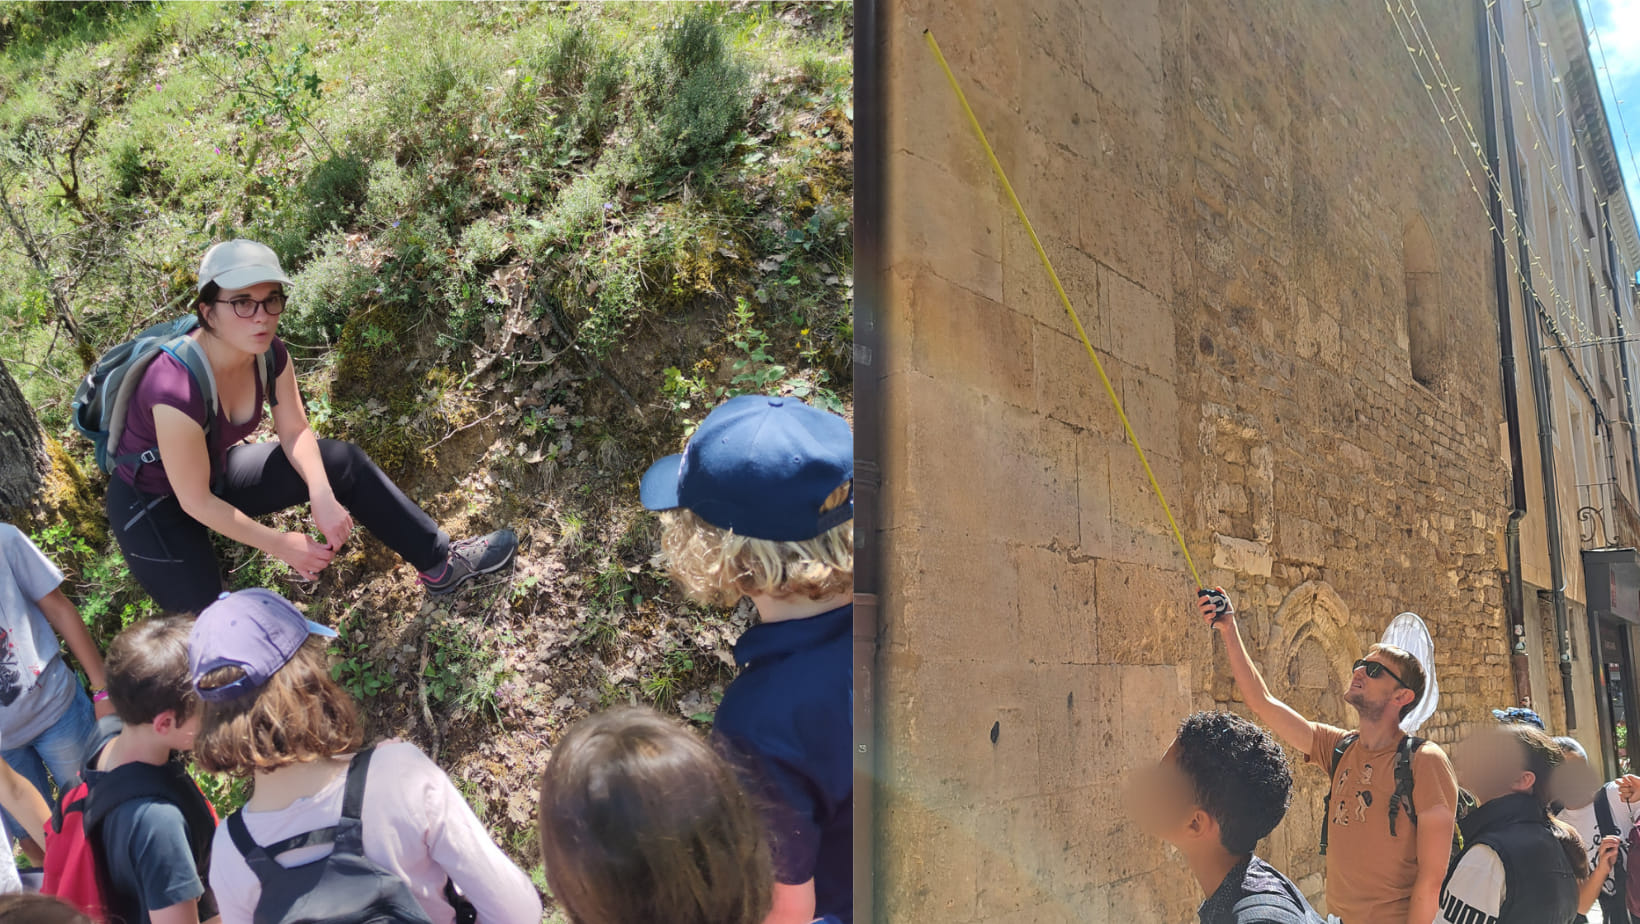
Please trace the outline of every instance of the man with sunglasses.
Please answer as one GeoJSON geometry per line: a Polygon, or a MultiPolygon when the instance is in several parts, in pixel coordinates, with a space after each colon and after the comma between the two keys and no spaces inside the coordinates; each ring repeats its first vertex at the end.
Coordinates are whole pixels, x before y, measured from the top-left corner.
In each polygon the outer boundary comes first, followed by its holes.
{"type": "Polygon", "coordinates": [[[1374,645],[1354,663],[1343,699],[1358,713],[1357,729],[1347,730],[1308,718],[1273,696],[1242,642],[1233,605],[1221,589],[1200,591],[1200,612],[1223,638],[1235,682],[1252,712],[1284,741],[1305,754],[1306,760],[1333,771],[1323,824],[1323,851],[1326,855],[1326,902],[1329,912],[1349,924],[1431,924],[1437,913],[1441,887],[1451,854],[1457,792],[1456,775],[1445,753],[1433,743],[1408,739],[1399,723],[1424,694],[1425,674],[1417,659],[1395,646],[1374,645]]]}

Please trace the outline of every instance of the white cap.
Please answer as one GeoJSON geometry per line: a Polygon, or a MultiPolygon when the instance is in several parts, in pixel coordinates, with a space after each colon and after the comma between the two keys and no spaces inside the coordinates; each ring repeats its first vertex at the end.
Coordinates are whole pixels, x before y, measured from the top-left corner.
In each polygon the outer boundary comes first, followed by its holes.
{"type": "Polygon", "coordinates": [[[264,244],[244,239],[235,239],[213,245],[205,254],[200,264],[197,287],[202,292],[206,285],[213,282],[223,289],[240,289],[265,282],[279,282],[287,285],[292,284],[281,268],[276,254],[264,244]]]}
{"type": "Polygon", "coordinates": [[[1419,702],[1400,722],[1401,729],[1409,735],[1416,734],[1418,728],[1435,713],[1439,700],[1439,689],[1436,673],[1433,642],[1427,626],[1417,614],[1404,611],[1392,621],[1381,637],[1380,642],[1402,648],[1418,660],[1425,673],[1425,688],[1419,702]]]}

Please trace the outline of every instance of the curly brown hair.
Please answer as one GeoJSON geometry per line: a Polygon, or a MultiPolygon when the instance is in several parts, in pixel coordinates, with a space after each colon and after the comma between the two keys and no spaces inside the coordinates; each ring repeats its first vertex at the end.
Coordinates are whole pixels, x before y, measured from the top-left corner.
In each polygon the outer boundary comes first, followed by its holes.
{"type": "MultiPolygon", "coordinates": [[[[209,771],[242,776],[258,771],[270,771],[289,765],[356,751],[364,739],[355,701],[331,676],[326,639],[309,637],[293,657],[254,693],[226,702],[205,702],[201,728],[192,751],[196,764],[209,771]]],[[[199,683],[203,691],[224,686],[244,676],[242,668],[230,666],[211,671],[199,683]]]]}

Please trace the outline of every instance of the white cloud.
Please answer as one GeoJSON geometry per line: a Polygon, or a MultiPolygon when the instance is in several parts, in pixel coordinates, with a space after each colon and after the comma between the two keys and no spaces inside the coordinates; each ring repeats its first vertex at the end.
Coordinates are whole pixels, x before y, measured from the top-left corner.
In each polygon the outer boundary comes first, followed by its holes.
{"type": "MultiPolygon", "coordinates": [[[[1640,75],[1640,0],[1587,0],[1591,18],[1590,25],[1598,31],[1599,44],[1591,43],[1595,66],[1606,65],[1614,82],[1621,88],[1628,77],[1640,75]],[[1600,60],[1604,51],[1604,63],[1600,60]]],[[[1625,106],[1630,105],[1629,100],[1624,98],[1625,106]]]]}

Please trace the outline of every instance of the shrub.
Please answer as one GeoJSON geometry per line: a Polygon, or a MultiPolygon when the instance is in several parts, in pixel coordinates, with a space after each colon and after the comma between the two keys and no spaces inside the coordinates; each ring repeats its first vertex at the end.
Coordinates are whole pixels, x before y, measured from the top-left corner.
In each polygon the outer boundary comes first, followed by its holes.
{"type": "Polygon", "coordinates": [[[744,117],[747,103],[748,74],[729,54],[722,29],[712,12],[698,8],[679,14],[665,26],[658,41],[652,42],[639,54],[634,77],[634,101],[637,109],[638,147],[643,157],[659,174],[719,157],[727,151],[726,141],[744,117]]]}

